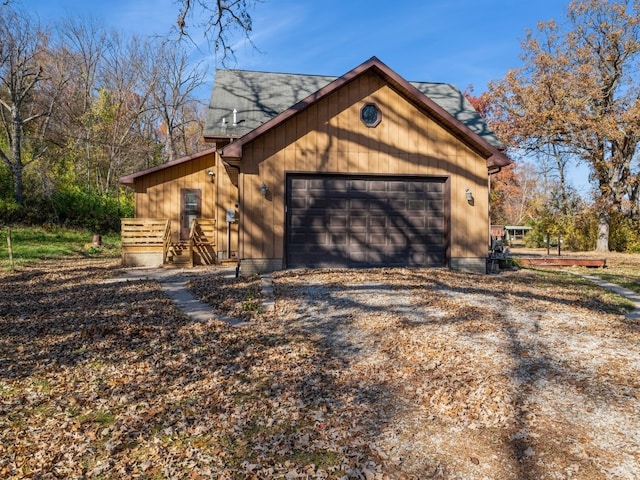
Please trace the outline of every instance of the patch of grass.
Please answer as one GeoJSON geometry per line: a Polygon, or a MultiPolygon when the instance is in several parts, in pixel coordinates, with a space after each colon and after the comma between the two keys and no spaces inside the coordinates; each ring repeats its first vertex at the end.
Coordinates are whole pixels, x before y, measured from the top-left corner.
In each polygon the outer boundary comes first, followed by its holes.
{"type": "Polygon", "coordinates": [[[619,272],[610,273],[609,271],[599,271],[597,272],[589,272],[590,275],[596,276],[608,282],[616,284],[640,294],[640,274],[636,274],[619,272]]]}
{"type": "Polygon", "coordinates": [[[111,425],[115,422],[115,416],[110,413],[106,411],[98,411],[85,414],[80,417],[80,423],[97,423],[104,427],[111,425]]]}
{"type": "Polygon", "coordinates": [[[17,389],[13,386],[5,383],[4,382],[0,382],[0,397],[4,397],[8,398],[16,394],[17,393],[17,389]]]}
{"type": "MultiPolygon", "coordinates": [[[[43,259],[58,258],[75,255],[109,257],[116,257],[120,255],[120,239],[119,234],[113,233],[102,236],[103,246],[95,246],[91,243],[93,235],[90,231],[55,227],[48,228],[42,227],[28,227],[16,226],[10,227],[13,262],[15,266],[26,265],[43,259]]],[[[0,268],[10,268],[8,240],[9,228],[0,228],[0,268]]]]}
{"type": "Polygon", "coordinates": [[[258,283],[254,283],[257,276],[253,278],[254,282],[249,285],[244,294],[244,299],[242,303],[242,310],[246,312],[251,312],[257,314],[263,313],[260,295],[261,295],[261,285],[258,283]]]}
{"type": "Polygon", "coordinates": [[[44,379],[38,379],[33,382],[33,384],[37,389],[43,393],[50,393],[52,388],[51,384],[48,380],[44,379]]]}
{"type": "Polygon", "coordinates": [[[624,314],[634,308],[633,303],[609,290],[596,284],[590,280],[574,273],[594,275],[592,269],[577,269],[571,273],[560,269],[529,268],[537,273],[535,277],[527,277],[526,282],[543,291],[547,288],[550,295],[557,296],[559,291],[564,291],[572,302],[593,308],[603,312],[618,314],[624,314]]]}
{"type": "Polygon", "coordinates": [[[628,289],[640,294],[640,255],[634,254],[628,254],[623,256],[619,255],[607,261],[607,268],[602,269],[582,268],[578,269],[579,273],[597,277],[601,279],[628,289]]]}

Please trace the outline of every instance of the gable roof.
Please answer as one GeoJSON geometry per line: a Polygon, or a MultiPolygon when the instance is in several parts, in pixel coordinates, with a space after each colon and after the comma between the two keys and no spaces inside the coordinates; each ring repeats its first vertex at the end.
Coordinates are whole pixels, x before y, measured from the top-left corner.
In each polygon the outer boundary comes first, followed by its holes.
{"type": "Polygon", "coordinates": [[[168,162],[119,178],[119,183],[126,185],[133,185],[138,178],[156,172],[199,158],[212,154],[216,152],[216,148],[214,147],[188,156],[182,157],[172,161],[168,162]]]}
{"type": "MultiPolygon", "coordinates": [[[[263,72],[242,70],[217,70],[207,115],[204,134],[205,138],[238,138],[248,133],[330,83],[339,77],[314,75],[263,72]],[[237,121],[233,125],[233,112],[235,108],[237,121]]],[[[449,83],[409,82],[415,88],[438,104],[454,117],[497,148],[501,149],[505,147],[491,130],[459,89],[449,83]]]]}
{"type": "Polygon", "coordinates": [[[205,129],[205,138],[240,138],[225,146],[221,152],[224,157],[237,158],[241,156],[242,146],[316,102],[371,69],[381,76],[394,88],[419,107],[427,112],[464,141],[481,153],[487,160],[487,167],[503,167],[513,162],[502,153],[503,146],[479,115],[458,89],[446,84],[408,82],[375,57],[373,57],[341,77],[333,77],[241,71],[237,70],[221,70],[217,72],[205,129]],[[235,126],[233,112],[234,107],[237,112],[235,126]]]}

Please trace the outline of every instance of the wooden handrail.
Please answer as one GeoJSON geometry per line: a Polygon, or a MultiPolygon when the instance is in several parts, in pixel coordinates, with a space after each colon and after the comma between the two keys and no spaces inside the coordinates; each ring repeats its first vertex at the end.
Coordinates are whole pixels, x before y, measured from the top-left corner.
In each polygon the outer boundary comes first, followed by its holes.
{"type": "MultiPolygon", "coordinates": [[[[121,233],[123,257],[123,261],[140,262],[139,258],[155,254],[158,262],[164,264],[168,262],[174,248],[180,249],[180,247],[172,244],[171,220],[164,218],[123,218],[121,222],[121,233]]],[[[200,259],[205,259],[207,265],[215,263],[215,253],[214,249],[216,232],[215,227],[216,223],[214,219],[194,219],[189,228],[188,249],[191,262],[195,251],[200,259]]],[[[187,253],[182,249],[183,254],[187,253]]]]}
{"type": "Polygon", "coordinates": [[[171,243],[171,220],[167,219],[164,233],[163,238],[163,264],[166,263],[168,256],[171,243]]]}
{"type": "Polygon", "coordinates": [[[201,258],[206,258],[208,264],[215,263],[215,252],[212,247],[216,245],[215,238],[215,227],[216,223],[215,219],[200,218],[198,219],[194,219],[190,229],[189,242],[190,251],[192,256],[197,252],[201,258]]]}
{"type": "Polygon", "coordinates": [[[193,250],[195,233],[198,221],[198,219],[194,218],[191,223],[189,237],[189,252],[191,256],[192,258],[193,256],[193,250]]]}
{"type": "Polygon", "coordinates": [[[215,245],[215,227],[216,223],[215,219],[199,218],[200,219],[195,219],[190,232],[190,238],[193,242],[192,245],[215,245]]]}

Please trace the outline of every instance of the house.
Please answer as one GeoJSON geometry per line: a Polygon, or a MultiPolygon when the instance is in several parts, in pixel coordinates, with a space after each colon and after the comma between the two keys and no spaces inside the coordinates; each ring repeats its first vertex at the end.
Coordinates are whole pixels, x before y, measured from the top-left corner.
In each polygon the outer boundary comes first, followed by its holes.
{"type": "Polygon", "coordinates": [[[457,88],[445,84],[408,82],[375,57],[339,77],[224,70],[217,70],[205,130],[205,139],[215,145],[214,149],[120,179],[136,190],[136,217],[170,218],[181,227],[172,227],[171,243],[185,242],[190,218],[212,217],[216,226],[207,236],[216,253],[214,261],[237,259],[242,274],[298,267],[447,266],[451,268],[485,272],[490,235],[488,196],[488,176],[511,163],[501,144],[457,88]],[[186,210],[188,192],[199,209],[186,210]]]}

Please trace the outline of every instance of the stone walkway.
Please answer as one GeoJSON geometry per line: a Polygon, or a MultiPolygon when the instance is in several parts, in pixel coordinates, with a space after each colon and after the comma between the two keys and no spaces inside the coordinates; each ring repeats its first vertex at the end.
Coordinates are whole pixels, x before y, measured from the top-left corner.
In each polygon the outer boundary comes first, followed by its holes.
{"type": "Polygon", "coordinates": [[[614,292],[619,295],[626,298],[632,302],[633,302],[635,309],[626,314],[626,318],[630,320],[640,321],[640,294],[637,293],[631,290],[618,285],[606,281],[598,277],[589,275],[581,275],[585,278],[597,284],[602,287],[614,292]]]}
{"type": "MultiPolygon", "coordinates": [[[[211,306],[201,301],[191,293],[186,285],[191,277],[195,275],[192,270],[186,269],[146,268],[132,268],[124,271],[120,276],[109,279],[105,283],[125,282],[129,281],[156,280],[170,299],[175,303],[177,307],[190,317],[199,321],[205,321],[213,319],[228,323],[233,326],[243,326],[251,324],[235,318],[222,315],[214,311],[211,306]]],[[[581,275],[585,278],[626,298],[634,303],[635,308],[625,316],[630,320],[640,321],[640,295],[631,290],[590,275],[581,275]]],[[[263,307],[266,312],[275,307],[271,275],[263,275],[261,279],[264,296],[263,307]]],[[[220,275],[227,277],[235,277],[235,267],[228,269],[220,270],[220,275]]]]}
{"type": "MultiPolygon", "coordinates": [[[[234,326],[243,326],[251,324],[235,318],[222,315],[214,311],[211,306],[201,301],[193,295],[187,286],[188,281],[196,275],[192,270],[186,269],[151,268],[131,268],[124,271],[119,275],[105,281],[104,283],[114,283],[151,280],[157,281],[167,296],[182,311],[191,318],[198,321],[207,321],[212,319],[224,322],[234,326]]],[[[220,270],[220,275],[227,277],[235,276],[235,268],[220,270]]]]}

